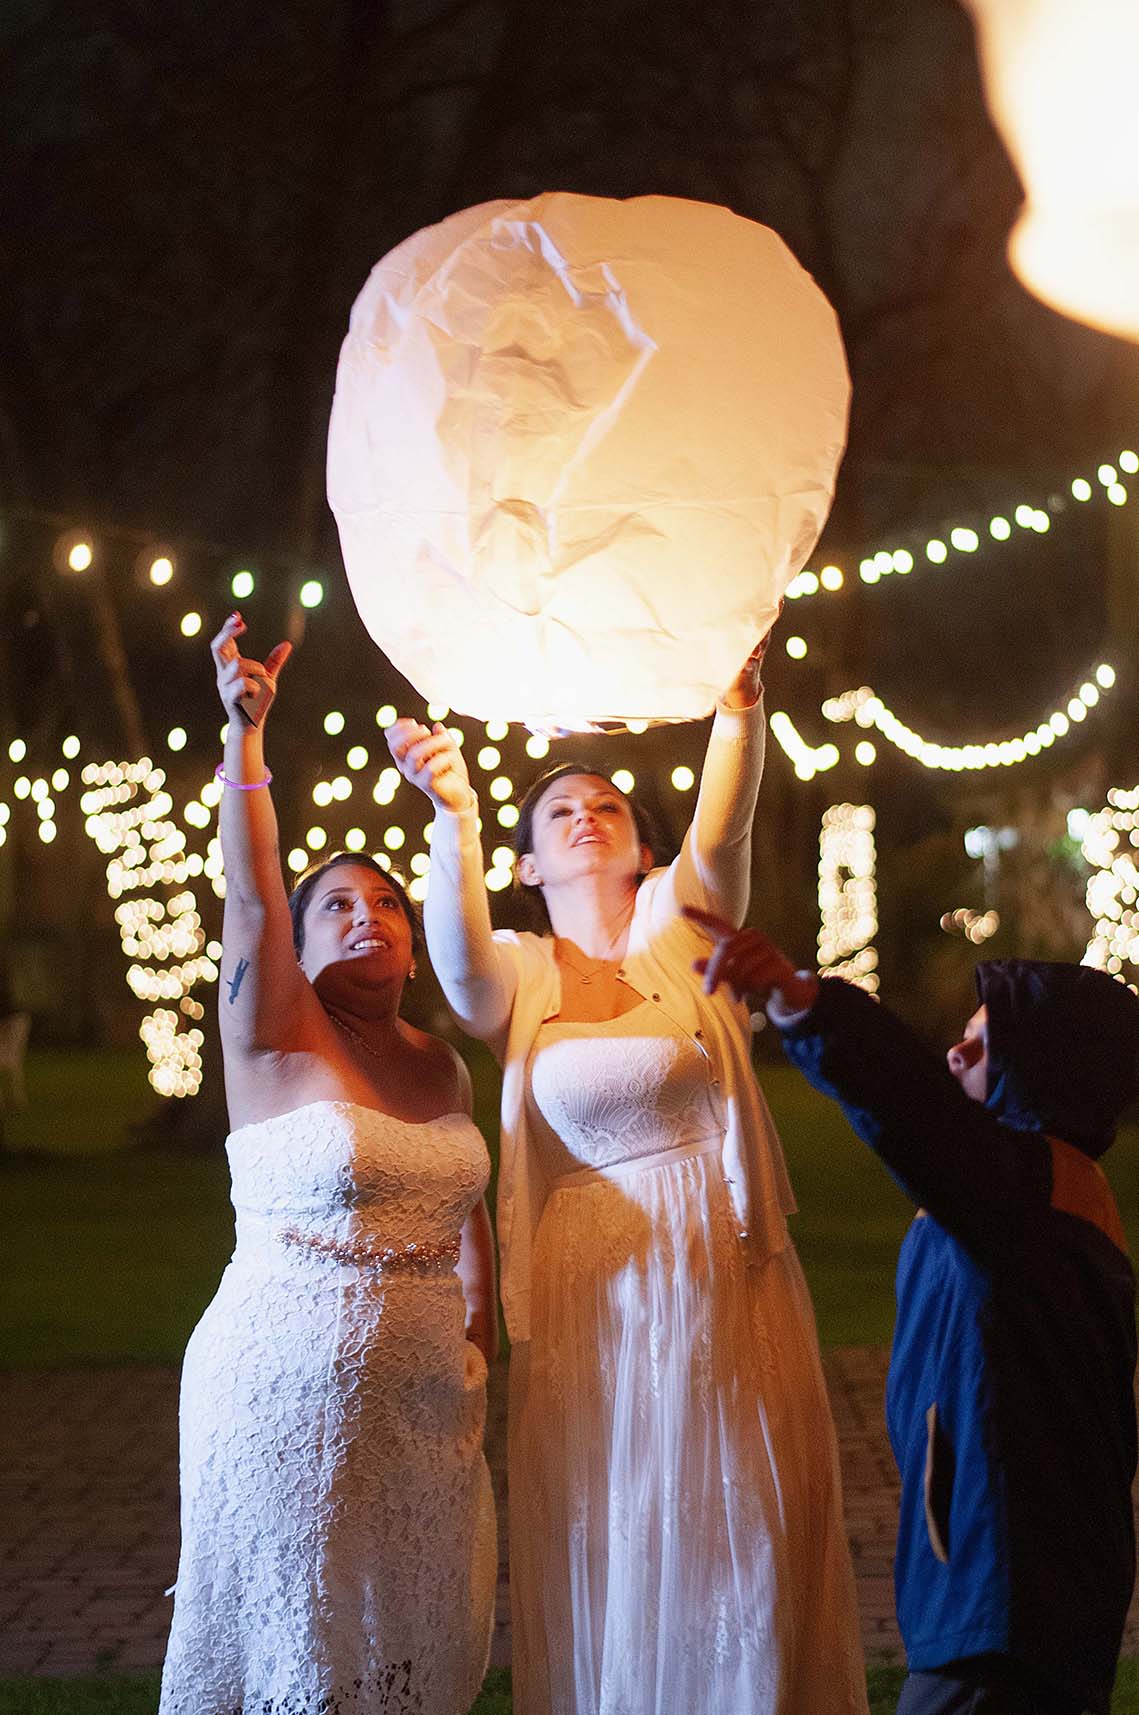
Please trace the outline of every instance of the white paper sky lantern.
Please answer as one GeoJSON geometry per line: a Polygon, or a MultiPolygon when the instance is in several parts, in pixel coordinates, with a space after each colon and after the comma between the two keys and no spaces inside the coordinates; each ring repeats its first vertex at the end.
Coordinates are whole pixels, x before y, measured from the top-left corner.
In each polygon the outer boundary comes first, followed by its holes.
{"type": "Polygon", "coordinates": [[[1024,284],[1053,307],[1102,329],[1139,339],[1139,0],[966,0],[977,24],[980,59],[989,107],[1025,186],[1027,203],[1010,240],[1010,260],[1024,284]]]}
{"type": "Polygon", "coordinates": [[[774,618],[781,595],[812,549],[828,511],[845,434],[849,387],[837,321],[824,297],[775,233],[717,206],[658,196],[621,201],[559,193],[468,209],[408,239],[376,266],[356,303],[340,360],[329,439],[328,486],[353,595],[372,637],[420,693],[469,715],[563,728],[621,719],[690,719],[705,715],[774,618]]]}

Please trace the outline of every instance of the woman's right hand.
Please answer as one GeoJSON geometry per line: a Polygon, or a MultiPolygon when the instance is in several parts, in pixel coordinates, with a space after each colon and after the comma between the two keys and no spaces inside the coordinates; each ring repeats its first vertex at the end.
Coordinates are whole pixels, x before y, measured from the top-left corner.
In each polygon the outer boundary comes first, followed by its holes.
{"type": "Polygon", "coordinates": [[[218,692],[228,717],[256,727],[261,725],[275,696],[278,674],[292,651],[291,642],[281,642],[269,653],[264,662],[240,654],[237,639],[247,629],[240,613],[231,614],[210,645],[217,672],[218,692]]]}
{"type": "Polygon", "coordinates": [[[402,776],[425,794],[437,808],[455,812],[475,807],[476,799],[459,746],[450,731],[438,721],[431,728],[409,717],[401,717],[386,730],[386,738],[393,759],[402,776]]]}

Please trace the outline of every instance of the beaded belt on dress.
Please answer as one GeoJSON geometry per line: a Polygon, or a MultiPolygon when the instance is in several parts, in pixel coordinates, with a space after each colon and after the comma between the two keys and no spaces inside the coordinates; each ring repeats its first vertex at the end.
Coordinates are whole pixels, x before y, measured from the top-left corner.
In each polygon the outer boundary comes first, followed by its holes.
{"type": "Polygon", "coordinates": [[[413,1243],[403,1246],[382,1245],[378,1242],[336,1240],[316,1234],[304,1233],[294,1228],[285,1228],[276,1235],[286,1245],[303,1246],[317,1254],[341,1264],[367,1269],[382,1273],[399,1272],[423,1274],[452,1272],[460,1259],[460,1237],[437,1244],[413,1243]]]}
{"type": "Polygon", "coordinates": [[[557,1177],[550,1182],[550,1191],[575,1187],[602,1180],[620,1179],[673,1162],[721,1152],[723,1139],[717,1134],[687,1144],[675,1146],[659,1152],[593,1168],[585,1167],[557,1177]]]}

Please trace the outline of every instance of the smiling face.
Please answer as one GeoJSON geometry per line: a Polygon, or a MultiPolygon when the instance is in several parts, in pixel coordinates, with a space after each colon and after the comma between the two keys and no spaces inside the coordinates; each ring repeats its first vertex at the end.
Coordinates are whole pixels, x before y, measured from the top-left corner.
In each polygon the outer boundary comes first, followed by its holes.
{"type": "Polygon", "coordinates": [[[983,1104],[988,1096],[989,1061],[987,1008],[982,1005],[965,1024],[962,1039],[949,1050],[947,1056],[948,1069],[957,1080],[966,1095],[983,1104]]]}
{"type": "Polygon", "coordinates": [[[652,865],[652,853],[641,842],[634,815],[623,794],[601,775],[571,774],[556,779],[539,799],[533,813],[531,849],[519,859],[519,877],[526,886],[559,887],[580,878],[608,870],[633,882],[652,865]]]}
{"type": "Polygon", "coordinates": [[[343,862],[317,876],[303,910],[304,937],[300,960],[301,969],[321,994],[343,984],[352,989],[402,987],[412,961],[412,931],[404,906],[394,886],[372,868],[343,862]]]}

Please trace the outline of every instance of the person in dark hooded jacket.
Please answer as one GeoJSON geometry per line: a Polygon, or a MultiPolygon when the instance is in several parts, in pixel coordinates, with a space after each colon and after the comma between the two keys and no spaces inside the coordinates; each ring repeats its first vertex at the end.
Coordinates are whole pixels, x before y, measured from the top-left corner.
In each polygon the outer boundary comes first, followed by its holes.
{"type": "Polygon", "coordinates": [[[1106,1715],[1135,1574],[1135,1543],[1130,1489],[1136,1466],[1135,1281],[1116,1204],[1097,1160],[1111,1143],[1119,1116],[1139,1091],[1139,998],[1103,972],[1075,965],[1021,960],[984,963],[977,968],[978,1009],[943,1063],[892,1014],[856,986],[799,972],[765,936],[699,915],[715,946],[701,967],[709,990],[721,982],[763,998],[791,1059],[820,1091],[838,1099],[852,1125],[920,1207],[899,1254],[897,1314],[887,1389],[888,1429],[903,1482],[895,1570],[896,1602],[910,1670],[897,1711],[906,1715],[1106,1715]]]}

